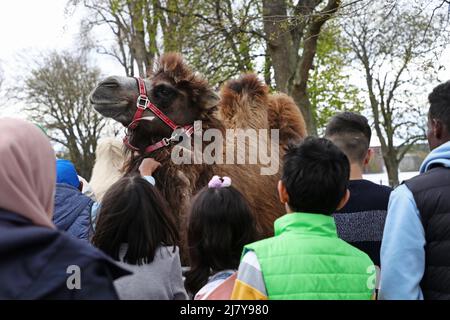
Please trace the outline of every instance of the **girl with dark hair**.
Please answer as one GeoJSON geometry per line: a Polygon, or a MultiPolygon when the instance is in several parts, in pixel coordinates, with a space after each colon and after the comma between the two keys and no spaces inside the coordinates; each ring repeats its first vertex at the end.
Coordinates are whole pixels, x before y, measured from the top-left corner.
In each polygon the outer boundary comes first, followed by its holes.
{"type": "Polygon", "coordinates": [[[178,235],[174,218],[168,209],[165,201],[156,188],[147,180],[139,175],[131,175],[121,179],[112,186],[106,193],[103,199],[97,223],[96,232],[93,238],[93,244],[118,261],[121,266],[133,272],[133,275],[125,277],[115,282],[115,286],[121,299],[133,299],[170,300],[187,299],[187,295],[183,285],[182,273],[178,248],[177,249],[178,235]]]}
{"type": "MultiPolygon", "coordinates": [[[[216,294],[231,278],[237,270],[244,245],[254,242],[257,238],[255,221],[245,198],[237,189],[232,186],[230,178],[214,176],[207,186],[201,190],[194,200],[190,211],[187,236],[189,252],[190,270],[186,273],[185,288],[198,300],[219,298],[226,300],[226,296],[216,294]]],[[[230,291],[224,294],[231,296],[233,284],[231,282],[230,291]]]]}

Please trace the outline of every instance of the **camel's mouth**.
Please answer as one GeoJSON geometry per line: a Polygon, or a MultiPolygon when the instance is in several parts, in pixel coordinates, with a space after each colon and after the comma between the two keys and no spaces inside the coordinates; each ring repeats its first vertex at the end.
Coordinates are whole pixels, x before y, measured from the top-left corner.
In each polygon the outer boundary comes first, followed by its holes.
{"type": "Polygon", "coordinates": [[[91,104],[94,109],[103,116],[107,118],[111,118],[121,123],[122,125],[127,126],[131,120],[129,115],[127,111],[128,109],[128,103],[124,101],[115,103],[98,101],[91,99],[91,104]]]}
{"type": "Polygon", "coordinates": [[[105,109],[122,108],[126,108],[128,105],[128,101],[124,100],[122,100],[115,102],[108,101],[96,100],[91,98],[91,104],[96,110],[100,112],[100,110],[105,109]]]}
{"type": "Polygon", "coordinates": [[[126,112],[128,105],[128,101],[125,100],[111,101],[100,99],[96,99],[95,97],[91,96],[90,101],[91,104],[94,109],[98,112],[104,116],[109,117],[113,117],[114,115],[118,115],[126,112]]]}
{"type": "Polygon", "coordinates": [[[125,110],[119,110],[115,107],[109,107],[111,106],[106,107],[103,105],[99,105],[93,104],[93,108],[103,116],[106,117],[110,118],[114,118],[123,114],[125,110]]]}

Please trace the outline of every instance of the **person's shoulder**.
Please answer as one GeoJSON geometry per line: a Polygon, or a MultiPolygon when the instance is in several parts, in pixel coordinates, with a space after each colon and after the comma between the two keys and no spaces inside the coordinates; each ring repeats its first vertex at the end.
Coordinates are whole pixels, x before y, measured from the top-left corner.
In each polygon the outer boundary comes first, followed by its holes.
{"type": "Polygon", "coordinates": [[[364,179],[359,181],[361,181],[361,182],[366,188],[377,191],[381,193],[391,194],[389,193],[391,193],[393,189],[390,187],[385,185],[377,184],[369,180],[364,179]]]}
{"type": "Polygon", "coordinates": [[[131,274],[131,272],[123,268],[102,252],[85,241],[77,239],[62,232],[59,232],[58,238],[55,242],[53,252],[48,258],[46,266],[42,269],[38,278],[34,281],[33,286],[30,291],[33,296],[43,297],[47,294],[53,294],[64,299],[72,294],[67,289],[66,284],[69,278],[76,275],[80,277],[81,284],[85,289],[75,294],[82,298],[116,299],[117,296],[113,285],[113,281],[121,277],[131,274]]]}
{"type": "MultiPolygon", "coordinates": [[[[27,219],[19,215],[6,213],[9,223],[8,227],[4,227],[0,226],[0,243],[9,245],[4,249],[14,250],[15,256],[20,256],[31,255],[36,251],[42,251],[52,247],[58,240],[60,236],[60,232],[55,229],[34,225],[27,219]]],[[[3,214],[3,213],[0,209],[0,213],[3,214]]]]}
{"type": "Polygon", "coordinates": [[[255,251],[249,250],[250,251],[246,251],[243,256],[241,262],[250,265],[255,265],[255,263],[259,263],[259,262],[255,251]]]}
{"type": "Polygon", "coordinates": [[[94,202],[91,198],[85,195],[78,189],[70,185],[63,183],[57,183],[56,186],[55,194],[55,198],[57,203],[69,199],[78,199],[81,201],[88,203],[94,202]]]}
{"type": "Polygon", "coordinates": [[[403,182],[411,191],[420,192],[429,190],[432,188],[440,186],[443,184],[447,184],[448,179],[446,178],[450,177],[450,169],[445,167],[435,167],[430,169],[425,172],[418,175],[407,180],[403,182]]]}
{"type": "Polygon", "coordinates": [[[107,274],[114,278],[127,274],[120,269],[107,257],[84,241],[72,237],[54,229],[25,224],[15,228],[0,229],[0,243],[10,243],[7,247],[1,249],[6,253],[2,257],[2,270],[15,270],[16,276],[12,278],[7,273],[3,275],[16,283],[14,291],[17,296],[34,298],[39,297],[62,286],[67,279],[70,268],[77,267],[81,272],[82,276],[88,276],[88,270],[95,270],[95,274],[107,274]]]}
{"type": "Polygon", "coordinates": [[[383,203],[383,204],[388,202],[390,195],[391,194],[393,190],[391,187],[374,183],[374,182],[367,180],[362,180],[364,186],[363,187],[366,194],[370,195],[371,200],[376,202],[383,203]]]}
{"type": "Polygon", "coordinates": [[[60,241],[64,243],[63,246],[67,249],[72,249],[71,251],[76,253],[77,256],[81,256],[91,258],[102,258],[106,256],[105,254],[86,241],[82,241],[71,236],[63,232],[60,232],[59,237],[60,237],[60,241]]]}
{"type": "Polygon", "coordinates": [[[116,278],[130,273],[121,267],[114,261],[114,260],[98,249],[86,241],[75,238],[63,232],[57,232],[59,233],[58,237],[59,247],[54,259],[55,263],[69,264],[78,266],[81,269],[86,266],[98,264],[107,269],[111,274],[113,278],[116,278]]]}
{"type": "Polygon", "coordinates": [[[56,183],[56,192],[66,192],[70,193],[77,192],[77,191],[81,193],[81,191],[73,186],[70,185],[65,183],[56,183]]]}
{"type": "Polygon", "coordinates": [[[138,265],[132,265],[133,270],[141,270],[141,272],[145,272],[145,270],[153,272],[157,270],[164,273],[171,274],[174,272],[182,272],[180,255],[178,246],[159,246],[155,252],[154,257],[152,262],[137,266],[138,265]]]}
{"type": "Polygon", "coordinates": [[[390,194],[393,190],[394,189],[388,186],[382,185],[378,185],[379,190],[385,192],[383,193],[390,194]]]}
{"type": "Polygon", "coordinates": [[[356,259],[357,259],[358,262],[368,266],[373,265],[373,261],[372,260],[367,253],[358,248],[357,248],[344,240],[337,237],[336,242],[336,247],[342,248],[339,250],[342,250],[341,254],[347,256],[351,256],[356,259]]]}
{"type": "Polygon", "coordinates": [[[346,205],[342,209],[337,211],[336,213],[348,213],[380,211],[387,210],[390,195],[392,191],[390,187],[379,185],[368,180],[361,179],[363,180],[353,180],[349,182],[350,198],[346,205]]]}
{"type": "Polygon", "coordinates": [[[194,300],[205,300],[209,295],[217,290],[227,279],[227,278],[223,279],[219,279],[211,281],[210,281],[201,288],[197,293],[194,298],[194,300]]]}
{"type": "Polygon", "coordinates": [[[254,251],[260,248],[261,248],[273,245],[279,238],[279,237],[274,236],[265,239],[259,240],[255,242],[249,244],[244,247],[245,248],[244,253],[248,253],[249,250],[254,251]]]}
{"type": "Polygon", "coordinates": [[[175,260],[180,258],[180,252],[178,246],[162,246],[158,247],[155,253],[155,257],[162,259],[166,259],[175,260]]]}

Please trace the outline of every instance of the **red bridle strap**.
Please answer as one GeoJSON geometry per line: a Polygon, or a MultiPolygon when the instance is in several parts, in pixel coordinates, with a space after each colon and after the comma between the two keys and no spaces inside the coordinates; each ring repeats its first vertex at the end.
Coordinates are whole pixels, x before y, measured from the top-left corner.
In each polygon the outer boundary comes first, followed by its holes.
{"type": "MultiPolygon", "coordinates": [[[[185,127],[178,126],[170,119],[158,108],[149,100],[146,89],[144,79],[136,77],[137,82],[139,90],[139,96],[136,105],[137,109],[135,113],[132,121],[128,127],[128,129],[135,129],[140,121],[145,120],[149,120],[142,116],[147,108],[173,130],[173,135],[169,138],[165,138],[158,142],[152,145],[148,146],[145,150],[146,153],[150,153],[161,148],[169,146],[171,143],[175,142],[177,138],[180,134],[175,132],[178,128],[183,128],[182,134],[183,134],[189,137],[193,134],[194,130],[194,126],[183,126],[185,127]]],[[[131,145],[127,133],[127,135],[124,139],[124,144],[130,149],[135,151],[139,151],[139,149],[131,145]]]]}
{"type": "Polygon", "coordinates": [[[151,111],[166,124],[173,130],[179,127],[172,121],[158,108],[148,99],[147,93],[144,80],[141,78],[135,77],[138,84],[139,92],[139,96],[137,99],[137,103],[136,105],[137,109],[132,121],[129,127],[130,129],[134,129],[138,125],[138,121],[141,120],[146,109],[148,109],[151,111]]]}
{"type": "MultiPolygon", "coordinates": [[[[170,138],[165,138],[158,142],[152,145],[148,146],[145,150],[146,153],[150,153],[161,148],[169,146],[172,142],[176,142],[176,137],[180,135],[174,135],[170,138]]],[[[194,127],[192,126],[187,126],[189,127],[184,127],[184,129],[182,133],[188,137],[192,135],[194,131],[194,127]]]]}

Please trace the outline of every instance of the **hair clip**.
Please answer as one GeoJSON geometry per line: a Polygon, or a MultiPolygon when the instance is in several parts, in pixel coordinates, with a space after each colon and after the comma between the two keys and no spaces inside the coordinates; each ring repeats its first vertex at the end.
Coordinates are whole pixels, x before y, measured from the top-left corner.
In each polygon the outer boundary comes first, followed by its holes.
{"type": "Polygon", "coordinates": [[[222,178],[218,177],[220,176],[215,175],[209,182],[208,185],[209,188],[219,188],[230,187],[231,185],[231,178],[230,178],[226,176],[222,178]]]}

